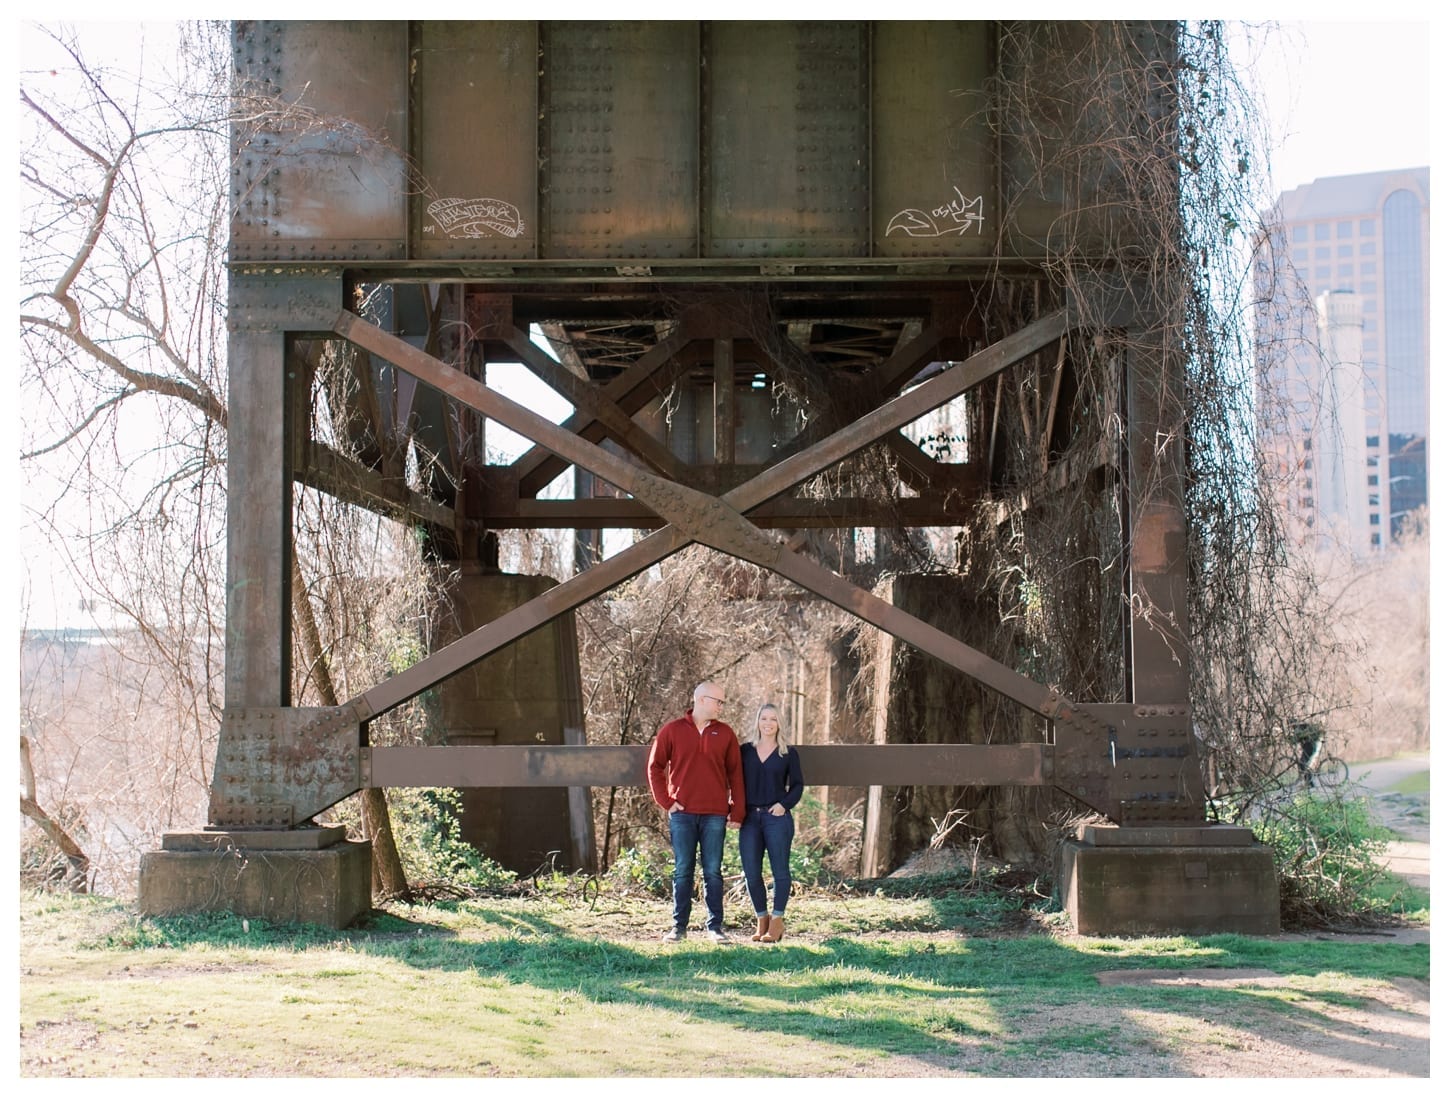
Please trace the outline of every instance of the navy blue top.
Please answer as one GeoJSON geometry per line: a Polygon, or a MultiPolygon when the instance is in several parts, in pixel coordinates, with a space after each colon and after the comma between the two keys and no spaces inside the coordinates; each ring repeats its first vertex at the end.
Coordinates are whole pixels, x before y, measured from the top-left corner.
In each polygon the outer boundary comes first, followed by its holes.
{"type": "Polygon", "coordinates": [[[788,811],[800,801],[803,794],[803,784],[798,753],[794,747],[788,747],[786,757],[781,757],[778,751],[772,751],[763,763],[760,759],[754,744],[742,744],[741,751],[746,803],[748,808],[769,807],[778,802],[788,811]]]}

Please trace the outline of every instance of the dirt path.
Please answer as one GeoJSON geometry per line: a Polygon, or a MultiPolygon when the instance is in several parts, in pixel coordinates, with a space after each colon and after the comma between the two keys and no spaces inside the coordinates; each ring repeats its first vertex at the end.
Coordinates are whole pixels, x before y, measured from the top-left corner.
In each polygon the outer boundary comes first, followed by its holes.
{"type": "MultiPolygon", "coordinates": [[[[1249,1078],[1430,1077],[1430,982],[1400,979],[1387,986],[1344,988],[1343,1002],[1331,1004],[1311,995],[1298,1002],[1294,1012],[1251,1010],[1240,1016],[1195,1018],[1181,1013],[1159,1020],[1145,1013],[1137,1019],[1140,1040],[1127,1044],[1107,1066],[1101,1056],[1086,1055],[1039,1068],[1049,1075],[1249,1078]]],[[[1352,766],[1351,778],[1375,796],[1375,809],[1382,822],[1402,837],[1388,844],[1385,866],[1415,886],[1430,888],[1429,796],[1394,793],[1390,787],[1429,768],[1428,754],[1352,766]]],[[[1165,973],[1160,970],[1122,970],[1098,975],[1104,986],[1284,988],[1287,979],[1262,969],[1204,969],[1165,973]]],[[[1428,927],[1375,932],[1373,937],[1411,944],[1430,942],[1428,927]]],[[[1323,940],[1366,940],[1363,935],[1322,934],[1281,936],[1323,940]]],[[[1088,1025],[1094,1013],[1091,1008],[1077,1008],[1067,1023],[1088,1025]]]]}
{"type": "Polygon", "coordinates": [[[1374,795],[1376,812],[1382,822],[1401,837],[1388,845],[1386,864],[1389,869],[1405,878],[1409,884],[1428,889],[1430,884],[1430,799],[1428,794],[1407,794],[1396,792],[1391,787],[1430,770],[1430,755],[1426,753],[1350,765],[1350,779],[1374,795]]]}

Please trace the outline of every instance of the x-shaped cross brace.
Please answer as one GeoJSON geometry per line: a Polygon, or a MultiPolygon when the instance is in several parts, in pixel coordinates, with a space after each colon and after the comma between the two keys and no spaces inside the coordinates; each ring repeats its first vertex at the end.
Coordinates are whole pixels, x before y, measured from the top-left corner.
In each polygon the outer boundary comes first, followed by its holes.
{"type": "Polygon", "coordinates": [[[339,312],[332,329],[345,339],[384,358],[447,395],[610,482],[656,511],[669,525],[509,613],[477,629],[340,707],[339,717],[368,721],[695,541],[769,569],[913,645],[1007,697],[1052,720],[1094,725],[1099,722],[1055,692],[864,590],[782,544],[747,520],[746,513],[1059,339],[1073,325],[1067,308],[1034,322],[765,471],[719,498],[654,475],[538,415],[463,373],[347,311],[339,312]]]}

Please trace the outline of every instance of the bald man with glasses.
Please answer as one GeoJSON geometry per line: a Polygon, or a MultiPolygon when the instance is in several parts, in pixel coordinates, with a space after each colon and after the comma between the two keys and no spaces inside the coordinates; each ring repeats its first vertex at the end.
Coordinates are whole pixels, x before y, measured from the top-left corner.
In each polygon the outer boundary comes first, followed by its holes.
{"type": "Polygon", "coordinates": [[[673,925],[663,940],[676,943],[686,938],[692,906],[697,853],[703,879],[707,912],[706,935],[719,944],[728,941],[723,928],[723,877],[721,868],[726,827],[739,828],[746,812],[740,748],[733,728],[719,719],[725,700],[719,684],[707,680],[695,687],[692,705],[683,716],[661,726],[649,751],[648,778],[653,800],[667,811],[674,862],[673,887],[673,925]]]}

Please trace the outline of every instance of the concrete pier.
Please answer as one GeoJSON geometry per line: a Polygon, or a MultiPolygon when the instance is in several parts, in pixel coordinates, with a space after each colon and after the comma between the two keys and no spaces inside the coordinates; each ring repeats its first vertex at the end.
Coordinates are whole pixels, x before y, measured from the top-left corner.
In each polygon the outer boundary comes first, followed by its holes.
{"type": "Polygon", "coordinates": [[[1085,824],[1062,846],[1059,885],[1062,901],[1078,934],[1097,936],[1234,933],[1263,936],[1279,932],[1279,888],[1271,850],[1255,841],[1248,828],[1226,825],[1122,828],[1111,824],[1085,824]]]}
{"type": "Polygon", "coordinates": [[[371,843],[346,840],[342,827],[317,827],[288,830],[242,829],[204,829],[164,833],[161,850],[141,855],[137,905],[141,915],[165,916],[202,911],[224,911],[281,922],[316,923],[340,930],[371,910],[371,843]]]}

